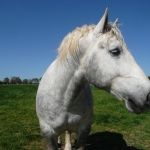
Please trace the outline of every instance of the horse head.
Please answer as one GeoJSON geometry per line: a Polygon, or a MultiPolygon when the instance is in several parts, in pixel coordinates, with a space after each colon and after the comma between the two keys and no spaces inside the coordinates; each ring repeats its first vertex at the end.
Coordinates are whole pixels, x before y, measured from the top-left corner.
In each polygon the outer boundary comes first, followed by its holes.
{"type": "Polygon", "coordinates": [[[120,100],[124,101],[128,110],[135,113],[142,113],[147,111],[150,107],[150,82],[147,77],[143,71],[138,65],[131,54],[127,47],[125,43],[122,35],[118,27],[118,19],[113,23],[108,23],[108,10],[107,8],[104,14],[100,21],[95,27],[92,32],[89,33],[83,41],[80,46],[82,47],[86,47],[86,53],[84,57],[85,63],[86,76],[88,81],[92,84],[99,88],[104,89],[109,92],[115,96],[120,100]]]}

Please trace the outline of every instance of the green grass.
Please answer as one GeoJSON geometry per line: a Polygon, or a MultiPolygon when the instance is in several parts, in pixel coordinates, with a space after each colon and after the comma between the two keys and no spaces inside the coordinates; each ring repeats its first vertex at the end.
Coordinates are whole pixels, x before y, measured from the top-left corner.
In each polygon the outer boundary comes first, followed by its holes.
{"type": "MultiPolygon", "coordinates": [[[[125,107],[124,103],[118,101],[112,96],[104,91],[96,89],[92,89],[94,100],[94,112],[92,128],[91,132],[88,139],[87,146],[87,150],[146,150],[150,150],[150,113],[138,115],[133,114],[127,111],[125,107]]],[[[44,140],[41,135],[38,121],[35,110],[35,98],[38,85],[0,85],[0,150],[46,150],[46,145],[44,140]]]]}
{"type": "Polygon", "coordinates": [[[33,149],[40,150],[40,145],[38,149],[38,144],[42,139],[35,110],[35,97],[37,89],[37,85],[1,85],[0,88],[0,150],[18,150],[33,149]]]}
{"type": "Polygon", "coordinates": [[[121,150],[119,149],[128,150],[136,150],[140,149],[145,150],[149,150],[150,148],[150,113],[137,115],[129,112],[127,110],[124,103],[120,102],[115,98],[106,92],[101,90],[95,89],[94,91],[93,89],[94,105],[94,113],[92,129],[91,134],[91,138],[89,137],[90,140],[94,142],[88,147],[91,149],[101,149],[106,150],[104,149],[121,150]]]}

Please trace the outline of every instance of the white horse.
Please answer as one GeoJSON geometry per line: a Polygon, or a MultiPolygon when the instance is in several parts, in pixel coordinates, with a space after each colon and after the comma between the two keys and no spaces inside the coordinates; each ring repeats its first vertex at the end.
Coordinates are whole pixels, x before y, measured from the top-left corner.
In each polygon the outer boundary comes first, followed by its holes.
{"type": "Polygon", "coordinates": [[[47,144],[49,150],[58,150],[58,146],[57,141],[59,136],[66,131],[66,141],[65,150],[71,150],[71,145],[70,140],[71,132],[77,133],[77,141],[75,147],[75,149],[85,150],[86,140],[90,132],[93,112],[93,105],[92,94],[88,83],[90,83],[97,87],[105,90],[114,95],[120,100],[124,101],[128,110],[134,113],[143,113],[149,110],[150,106],[150,83],[147,77],[140,67],[137,64],[128,49],[118,28],[118,19],[113,23],[108,23],[108,9],[106,9],[105,13],[98,24],[89,26],[85,25],[81,28],[77,28],[66,36],[63,40],[59,48],[59,53],[57,58],[49,67],[42,78],[38,89],[36,101],[36,109],[42,133],[46,140],[47,144]]]}

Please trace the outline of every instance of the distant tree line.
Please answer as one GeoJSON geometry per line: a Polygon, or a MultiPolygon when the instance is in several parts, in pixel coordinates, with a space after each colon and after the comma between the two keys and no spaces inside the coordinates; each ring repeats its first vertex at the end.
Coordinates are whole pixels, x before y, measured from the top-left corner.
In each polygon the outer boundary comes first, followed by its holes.
{"type": "MultiPolygon", "coordinates": [[[[39,83],[41,79],[42,78],[38,78],[26,79],[21,80],[20,77],[16,77],[14,76],[10,78],[7,77],[3,79],[3,81],[0,80],[0,84],[39,84],[39,83]]],[[[150,81],[150,76],[148,76],[148,77],[150,81]]]]}
{"type": "Polygon", "coordinates": [[[7,77],[2,80],[2,82],[0,79],[0,84],[39,84],[39,83],[41,79],[42,78],[38,78],[26,79],[21,80],[20,77],[12,76],[14,77],[9,78],[7,77]]]}

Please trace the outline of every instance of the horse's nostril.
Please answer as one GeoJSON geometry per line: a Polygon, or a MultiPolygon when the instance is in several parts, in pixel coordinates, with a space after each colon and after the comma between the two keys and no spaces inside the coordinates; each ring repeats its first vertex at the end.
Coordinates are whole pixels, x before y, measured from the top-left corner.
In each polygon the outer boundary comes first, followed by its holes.
{"type": "Polygon", "coordinates": [[[150,106],[150,92],[147,96],[147,102],[150,106]]]}

